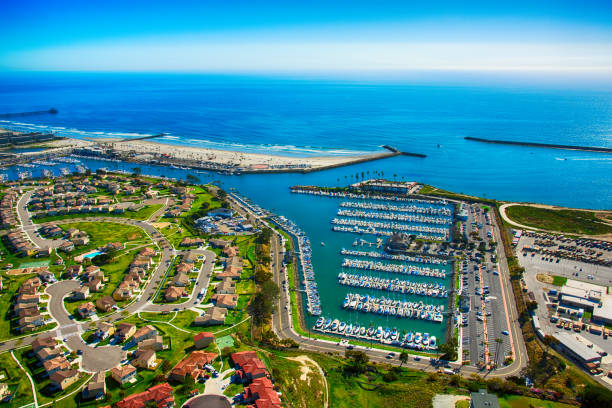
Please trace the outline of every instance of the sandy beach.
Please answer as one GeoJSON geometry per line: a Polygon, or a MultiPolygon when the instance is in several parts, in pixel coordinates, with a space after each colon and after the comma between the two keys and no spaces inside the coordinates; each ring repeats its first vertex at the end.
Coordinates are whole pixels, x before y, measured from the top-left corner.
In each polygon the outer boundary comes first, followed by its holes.
{"type": "MultiPolygon", "coordinates": [[[[188,163],[204,164],[222,167],[232,167],[246,171],[267,171],[283,169],[320,169],[345,165],[352,163],[389,157],[395,154],[385,150],[368,154],[345,156],[329,156],[301,157],[234,151],[157,143],[153,140],[105,139],[98,140],[66,138],[66,139],[45,143],[49,149],[69,149],[96,148],[111,149],[122,156],[129,157],[129,161],[148,162],[155,160],[161,160],[181,165],[188,163]]],[[[41,153],[39,152],[25,153],[33,156],[41,153]]]]}

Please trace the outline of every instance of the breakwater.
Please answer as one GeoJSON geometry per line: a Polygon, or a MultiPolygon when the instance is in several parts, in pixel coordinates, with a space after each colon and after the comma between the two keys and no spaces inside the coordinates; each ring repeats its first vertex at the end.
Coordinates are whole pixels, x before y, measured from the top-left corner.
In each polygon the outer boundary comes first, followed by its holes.
{"type": "Polygon", "coordinates": [[[605,153],[612,153],[612,148],[600,147],[571,145],[551,144],[546,143],[526,142],[515,141],[501,140],[487,139],[467,136],[463,138],[467,140],[485,143],[496,144],[504,144],[531,147],[548,148],[552,149],[573,150],[596,152],[605,153]]]}

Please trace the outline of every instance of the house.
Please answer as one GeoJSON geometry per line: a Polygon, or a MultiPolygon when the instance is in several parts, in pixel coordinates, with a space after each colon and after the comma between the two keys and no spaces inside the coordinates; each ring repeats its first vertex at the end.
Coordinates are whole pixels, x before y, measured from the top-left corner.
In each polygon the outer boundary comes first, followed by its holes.
{"type": "Polygon", "coordinates": [[[74,243],[73,243],[70,241],[65,241],[64,243],[60,245],[59,250],[63,251],[64,252],[70,252],[74,251],[75,247],[74,243]]]}
{"type": "Polygon", "coordinates": [[[223,279],[228,278],[235,280],[240,280],[242,272],[242,267],[233,266],[229,266],[225,268],[223,272],[216,274],[217,278],[223,279]]]}
{"type": "Polygon", "coordinates": [[[212,301],[215,302],[215,306],[228,309],[233,309],[237,306],[238,295],[234,294],[214,294],[211,298],[212,301]]]}
{"type": "Polygon", "coordinates": [[[215,338],[213,334],[209,332],[201,332],[194,336],[194,344],[197,349],[200,349],[205,348],[215,340],[215,338]]]}
{"type": "Polygon", "coordinates": [[[116,336],[119,342],[123,342],[132,337],[136,332],[136,327],[134,324],[126,323],[121,323],[117,325],[115,336],[116,336]]]}
{"type": "Polygon", "coordinates": [[[19,316],[25,311],[31,309],[38,310],[38,305],[34,303],[16,303],[13,307],[15,313],[19,316]]]}
{"type": "Polygon", "coordinates": [[[88,236],[87,235],[83,235],[81,236],[76,237],[71,241],[77,246],[81,246],[88,245],[90,241],[88,236]]]}
{"type": "Polygon", "coordinates": [[[174,269],[176,269],[176,273],[188,273],[192,272],[193,266],[186,263],[182,262],[174,269]]]}
{"type": "Polygon", "coordinates": [[[221,325],[225,323],[225,319],[227,314],[227,309],[222,308],[218,307],[212,307],[207,309],[205,315],[196,317],[193,324],[196,326],[202,326],[221,325]]]}
{"type": "Polygon", "coordinates": [[[156,367],[156,354],[154,350],[150,349],[138,349],[133,353],[133,357],[131,364],[139,368],[148,369],[152,369],[156,367]]]}
{"type": "MultiPolygon", "coordinates": [[[[20,309],[20,310],[16,312],[17,317],[19,318],[35,316],[40,316],[40,312],[37,307],[29,307],[31,308],[20,309]]],[[[31,305],[34,306],[36,305],[31,305]]]]}
{"type": "Polygon", "coordinates": [[[35,352],[36,355],[38,359],[42,362],[49,360],[58,356],[62,353],[60,349],[59,348],[55,348],[54,344],[53,348],[49,347],[44,347],[35,352]]]}
{"type": "Polygon", "coordinates": [[[28,294],[33,295],[37,293],[40,286],[41,286],[41,282],[39,278],[37,277],[35,278],[31,278],[25,281],[20,287],[18,291],[18,293],[23,294],[28,294]]]}
{"type": "Polygon", "coordinates": [[[470,395],[471,400],[470,403],[470,408],[500,408],[497,396],[493,394],[489,394],[485,389],[481,389],[477,392],[472,392],[470,395]]]}
{"type": "Polygon", "coordinates": [[[258,358],[256,351],[250,350],[246,351],[231,353],[230,357],[236,369],[239,370],[243,366],[250,360],[258,358]]]}
{"type": "Polygon", "coordinates": [[[198,260],[198,256],[196,252],[192,251],[190,251],[185,255],[183,255],[182,260],[182,262],[189,264],[193,264],[198,260]]]}
{"type": "Polygon", "coordinates": [[[139,329],[134,333],[133,340],[138,343],[147,339],[155,337],[158,333],[156,329],[152,326],[150,324],[139,329]]]}
{"type": "Polygon", "coordinates": [[[90,302],[87,302],[80,304],[77,309],[77,312],[81,318],[86,318],[96,313],[96,308],[94,304],[90,302]]]}
{"type": "Polygon", "coordinates": [[[222,252],[226,257],[230,258],[238,255],[239,253],[239,247],[233,246],[226,246],[222,251],[222,252]]]}
{"type": "Polygon", "coordinates": [[[231,243],[232,242],[220,239],[210,239],[209,241],[210,245],[214,248],[224,248],[230,245],[231,243]]]}
{"type": "Polygon", "coordinates": [[[40,298],[38,294],[19,294],[16,299],[16,303],[20,304],[24,304],[27,303],[36,305],[36,304],[40,303],[40,298]]]}
{"type": "MultiPolygon", "coordinates": [[[[123,286],[125,287],[118,287],[113,293],[113,299],[117,301],[127,300],[131,298],[133,294],[132,293],[131,288],[123,286]]],[[[124,283],[126,281],[122,281],[120,285],[124,283]]]]}
{"type": "Polygon", "coordinates": [[[69,278],[75,278],[80,275],[83,271],[82,265],[72,265],[68,267],[67,268],[66,273],[69,278]]]}
{"type": "Polygon", "coordinates": [[[122,385],[126,383],[135,378],[137,374],[137,370],[132,364],[127,364],[123,366],[117,366],[110,370],[112,378],[118,383],[122,385]]]}
{"type": "Polygon", "coordinates": [[[187,291],[186,293],[185,289],[174,286],[169,286],[166,290],[164,294],[164,297],[167,302],[172,302],[177,300],[184,296],[188,296],[187,291]]]}
{"type": "Polygon", "coordinates": [[[242,383],[250,383],[260,378],[268,377],[269,375],[265,365],[259,358],[252,358],[241,364],[241,369],[236,371],[237,382],[242,383]]]}
{"type": "Polygon", "coordinates": [[[186,358],[177,364],[172,370],[169,377],[180,382],[184,382],[187,376],[191,376],[194,380],[198,380],[200,376],[204,374],[204,366],[213,361],[216,357],[216,353],[209,353],[201,351],[194,351],[186,358]]]}
{"type": "Polygon", "coordinates": [[[115,330],[115,328],[113,324],[106,322],[100,322],[97,327],[97,329],[95,333],[96,337],[102,340],[114,334],[115,330]]]}
{"type": "Polygon", "coordinates": [[[158,408],[171,408],[174,404],[174,400],[171,386],[167,383],[168,382],[156,385],[141,393],[130,395],[117,403],[117,408],[144,408],[150,404],[148,403],[155,403],[158,408]]]}
{"type": "Polygon", "coordinates": [[[106,393],[106,389],[105,372],[101,371],[94,374],[92,378],[85,388],[83,389],[82,396],[84,400],[98,399],[103,397],[106,393]]]}
{"type": "Polygon", "coordinates": [[[34,352],[36,353],[40,350],[44,348],[55,348],[56,344],[56,342],[54,338],[49,336],[40,336],[35,340],[33,341],[31,345],[34,352]]]}
{"type": "Polygon", "coordinates": [[[106,296],[101,298],[96,301],[96,306],[100,311],[105,312],[109,312],[116,304],[116,303],[113,298],[109,296],[106,296]]]}
{"type": "Polygon", "coordinates": [[[225,277],[222,282],[218,284],[215,288],[215,292],[218,294],[235,294],[236,284],[233,280],[233,279],[229,277],[225,277]]]}
{"type": "Polygon", "coordinates": [[[53,250],[49,247],[42,247],[38,249],[38,256],[40,257],[44,256],[47,257],[51,255],[52,251],[53,250]]]}
{"type": "Polygon", "coordinates": [[[96,265],[92,265],[85,268],[84,272],[84,276],[85,276],[87,281],[90,282],[96,279],[104,280],[104,274],[99,267],[95,266],[96,265]]]}
{"type": "Polygon", "coordinates": [[[82,286],[82,287],[78,289],[73,292],[73,299],[78,300],[82,300],[86,299],[89,295],[90,291],[88,286],[82,286]]]}
{"type": "Polygon", "coordinates": [[[60,355],[48,360],[43,362],[43,366],[47,374],[50,375],[55,372],[59,370],[69,370],[71,366],[65,357],[60,355]]]}
{"type": "Polygon", "coordinates": [[[145,340],[139,343],[139,348],[144,349],[149,349],[157,351],[161,351],[163,348],[163,340],[162,336],[158,335],[155,335],[157,336],[145,340]]]}
{"type": "Polygon", "coordinates": [[[40,314],[34,315],[22,317],[23,318],[18,319],[19,331],[23,333],[31,331],[38,327],[42,326],[45,324],[44,320],[40,314]]]}
{"type": "Polygon", "coordinates": [[[38,276],[41,280],[45,282],[52,283],[56,281],[55,275],[47,269],[45,269],[38,272],[38,276]]]}
{"type": "Polygon", "coordinates": [[[49,376],[50,381],[52,386],[61,390],[64,390],[74,383],[79,379],[79,371],[72,369],[66,370],[60,370],[53,373],[49,376]]]}
{"type": "Polygon", "coordinates": [[[276,392],[272,383],[268,378],[259,378],[245,388],[241,397],[241,402],[246,403],[255,402],[255,407],[281,407],[282,405],[277,393],[276,392]]]}
{"type": "Polygon", "coordinates": [[[101,290],[103,286],[101,279],[97,278],[88,283],[88,285],[90,292],[97,292],[101,290]]]}
{"type": "Polygon", "coordinates": [[[179,272],[175,277],[173,281],[173,285],[176,286],[181,287],[185,287],[189,285],[189,278],[187,274],[182,272],[179,272]]]}

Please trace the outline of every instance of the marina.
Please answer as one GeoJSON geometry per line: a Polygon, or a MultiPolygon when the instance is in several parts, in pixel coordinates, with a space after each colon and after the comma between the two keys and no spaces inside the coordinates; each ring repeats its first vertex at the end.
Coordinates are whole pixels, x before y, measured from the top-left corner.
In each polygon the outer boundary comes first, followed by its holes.
{"type": "Polygon", "coordinates": [[[343,304],[343,308],[354,310],[365,313],[373,313],[402,318],[411,318],[432,321],[442,324],[444,306],[438,305],[428,305],[421,302],[412,302],[390,299],[384,297],[378,298],[367,295],[361,295],[352,293],[348,293],[343,304]]]}
{"type": "Polygon", "coordinates": [[[421,267],[413,265],[402,264],[384,263],[379,261],[375,262],[373,261],[345,258],[342,264],[342,268],[348,268],[361,269],[373,271],[381,271],[391,273],[395,273],[440,278],[445,279],[447,274],[439,269],[434,269],[427,267],[421,267]]]}
{"type": "Polygon", "coordinates": [[[350,337],[373,342],[375,341],[383,344],[390,345],[422,351],[436,351],[438,347],[437,337],[428,333],[400,331],[396,328],[392,328],[379,326],[377,327],[372,325],[366,326],[362,326],[358,324],[348,323],[335,319],[320,317],[316,322],[313,328],[316,331],[328,334],[350,337]]]}
{"type": "MultiPolygon", "coordinates": [[[[447,260],[439,258],[431,257],[422,257],[412,256],[400,254],[389,254],[384,252],[368,251],[370,252],[354,250],[350,250],[342,248],[340,252],[341,255],[368,257],[378,259],[383,259],[400,261],[409,262],[415,262],[427,264],[447,265],[447,260]]],[[[358,241],[354,241],[354,246],[358,245],[358,241]]]]}
{"type": "Polygon", "coordinates": [[[418,283],[405,280],[383,278],[354,274],[349,274],[342,272],[338,274],[338,281],[340,285],[347,286],[358,287],[368,289],[374,289],[382,291],[395,292],[408,295],[447,298],[449,293],[444,286],[440,284],[430,283],[418,283]]]}

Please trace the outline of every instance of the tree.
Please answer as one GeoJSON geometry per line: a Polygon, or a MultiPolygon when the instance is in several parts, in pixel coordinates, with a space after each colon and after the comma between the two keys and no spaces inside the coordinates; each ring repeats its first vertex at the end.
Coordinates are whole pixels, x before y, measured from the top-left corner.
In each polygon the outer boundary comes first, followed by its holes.
{"type": "Polygon", "coordinates": [[[590,407],[599,408],[604,407],[609,405],[612,400],[612,391],[609,390],[601,386],[588,383],[581,394],[582,403],[582,407],[587,408],[592,408],[590,407]]]}
{"type": "Polygon", "coordinates": [[[409,356],[407,352],[406,351],[402,351],[399,356],[399,361],[401,362],[400,366],[401,366],[406,363],[407,363],[409,356]]]}
{"type": "Polygon", "coordinates": [[[162,365],[161,367],[163,372],[168,372],[172,367],[172,366],[169,360],[163,360],[162,365]]]}
{"type": "Polygon", "coordinates": [[[369,359],[366,353],[362,351],[350,350],[345,350],[345,356],[348,361],[347,362],[343,369],[344,375],[349,376],[358,375],[364,373],[366,370],[369,359]]]}

